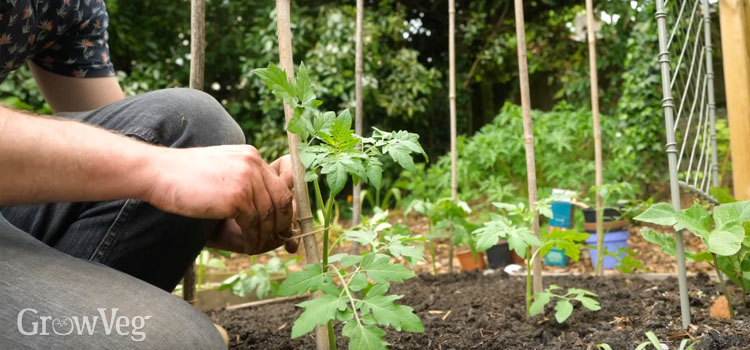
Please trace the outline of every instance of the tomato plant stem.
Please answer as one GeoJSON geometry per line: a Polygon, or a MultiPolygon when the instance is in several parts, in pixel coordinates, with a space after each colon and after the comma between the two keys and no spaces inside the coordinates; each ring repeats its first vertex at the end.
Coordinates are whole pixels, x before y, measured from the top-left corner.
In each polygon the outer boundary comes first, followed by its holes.
{"type": "MultiPolygon", "coordinates": [[[[330,195],[326,205],[324,205],[322,194],[318,180],[317,179],[313,181],[314,184],[316,201],[319,208],[323,213],[324,226],[323,237],[323,245],[322,268],[323,271],[327,271],[328,267],[329,247],[329,233],[330,215],[333,199],[330,195]]],[[[332,321],[327,322],[327,330],[330,350],[336,350],[336,344],[332,321]]]]}

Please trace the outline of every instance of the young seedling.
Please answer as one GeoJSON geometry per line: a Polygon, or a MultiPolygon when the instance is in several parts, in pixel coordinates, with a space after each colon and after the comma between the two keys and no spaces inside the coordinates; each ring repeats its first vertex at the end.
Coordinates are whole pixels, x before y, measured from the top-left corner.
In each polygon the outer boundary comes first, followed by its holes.
{"type": "MultiPolygon", "coordinates": [[[[588,300],[596,301],[589,296],[596,296],[594,293],[580,289],[569,289],[569,294],[562,296],[552,294],[550,289],[535,296],[532,293],[532,276],[529,268],[538,257],[544,256],[553,248],[563,250],[566,255],[574,261],[579,261],[581,244],[590,235],[583,233],[554,229],[549,233],[541,235],[541,239],[536,237],[530,229],[531,220],[534,216],[523,203],[516,204],[498,203],[492,203],[497,208],[506,211],[508,215],[504,216],[492,213],[490,221],[484,223],[483,227],[473,231],[473,235],[477,236],[477,251],[484,251],[496,244],[501,239],[507,240],[510,249],[514,251],[522,258],[526,258],[527,272],[526,309],[530,317],[539,313],[548,302],[554,297],[560,299],[556,308],[557,313],[563,317],[567,311],[568,295],[575,295],[579,292],[583,293],[580,297],[587,297],[584,306],[595,312],[594,304],[588,300]],[[531,247],[539,247],[533,254],[529,253],[531,247]],[[541,303],[534,307],[531,302],[535,299],[541,303]],[[511,217],[517,220],[512,222],[511,217]]],[[[550,200],[544,200],[536,205],[539,213],[551,218],[550,200]]],[[[568,318],[569,314],[563,318],[556,317],[560,323],[568,318]]]]}
{"type": "MultiPolygon", "coordinates": [[[[729,305],[730,317],[735,318],[730,296],[722,275],[723,271],[730,279],[743,288],[743,299],[747,305],[747,294],[750,286],[750,235],[750,201],[722,204],[717,206],[711,211],[697,203],[687,209],[676,211],[669,203],[659,203],[652,206],[634,219],[641,221],[663,226],[670,226],[677,230],[687,230],[700,237],[708,251],[697,253],[686,251],[685,255],[687,259],[708,262],[714,268],[719,279],[720,285],[729,305]]],[[[658,244],[669,255],[675,256],[675,241],[671,235],[658,233],[645,228],[642,232],[643,237],[650,242],[658,244]]]]}
{"type": "Polygon", "coordinates": [[[283,277],[287,275],[289,267],[298,261],[300,257],[297,257],[284,261],[272,252],[268,254],[270,257],[266,263],[255,263],[255,256],[252,257],[253,263],[250,269],[240,272],[224,280],[218,289],[219,291],[226,290],[230,290],[232,294],[242,297],[249,295],[254,291],[259,299],[264,299],[270,295],[276,295],[280,283],[275,280],[276,277],[283,277]]]}
{"type": "Polygon", "coordinates": [[[303,266],[303,271],[290,274],[279,288],[279,295],[290,295],[321,291],[319,296],[299,304],[305,310],[295,322],[291,332],[293,338],[309,333],[318,325],[327,324],[330,349],[336,349],[333,320],[344,323],[342,334],[349,339],[349,349],[381,349],[388,345],[383,339],[385,333],[378,325],[413,332],[423,332],[422,323],[409,307],[397,304],[398,295],[386,295],[392,281],[398,283],[415,275],[402,265],[391,263],[391,255],[398,255],[404,240],[395,239],[383,244],[377,239],[378,231],[361,230],[346,234],[346,238],[370,247],[370,251],[363,255],[336,255],[335,259],[330,259],[329,235],[328,228],[336,195],[341,192],[350,178],[356,183],[364,181],[379,189],[382,179],[382,159],[386,154],[405,169],[415,169],[411,153],[425,154],[418,141],[419,136],[405,131],[385,132],[375,128],[371,137],[359,137],[352,129],[352,119],[348,110],[338,113],[317,110],[322,103],[315,98],[308,69],[301,63],[295,81],[290,81],[285,73],[273,64],[267,68],[254,70],[272,92],[293,109],[294,113],[287,126],[288,131],[300,136],[299,157],[306,170],[305,180],[314,185],[316,202],[324,217],[322,263],[303,266]],[[327,199],[323,199],[322,178],[327,186],[327,199]]]}
{"type": "MultiPolygon", "coordinates": [[[[636,348],[636,350],[646,350],[650,346],[657,350],[661,350],[668,349],[668,346],[660,341],[656,335],[651,331],[645,332],[648,341],[640,343],[636,348]]],[[[691,340],[687,339],[683,339],[680,343],[678,350],[692,350],[694,347],[691,340]]]]}
{"type": "Polygon", "coordinates": [[[536,299],[532,304],[529,310],[529,315],[534,316],[544,311],[545,306],[555,299],[557,299],[554,309],[555,311],[555,318],[558,323],[563,323],[571,316],[574,308],[572,301],[578,301],[586,308],[592,311],[597,311],[601,309],[599,302],[591,297],[597,297],[598,295],[586,290],[575,288],[569,288],[566,294],[556,294],[552,292],[563,288],[553,284],[548,287],[545,291],[536,295],[536,299]]]}
{"type": "Polygon", "coordinates": [[[474,224],[467,220],[467,216],[472,213],[471,209],[466,202],[458,200],[453,200],[449,198],[445,198],[432,202],[417,200],[412,201],[403,214],[406,215],[413,211],[427,217],[429,221],[428,231],[424,237],[428,242],[428,247],[431,260],[433,275],[437,275],[436,254],[435,249],[438,239],[450,238],[453,231],[453,240],[449,243],[455,246],[459,245],[469,247],[472,253],[475,264],[478,258],[475,239],[474,235],[470,234],[476,227],[474,224]]]}

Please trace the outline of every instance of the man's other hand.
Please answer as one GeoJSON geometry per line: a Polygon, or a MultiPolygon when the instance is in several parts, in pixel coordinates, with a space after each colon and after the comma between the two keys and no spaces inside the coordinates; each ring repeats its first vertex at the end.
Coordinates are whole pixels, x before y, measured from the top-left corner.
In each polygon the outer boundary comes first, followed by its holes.
{"type": "Polygon", "coordinates": [[[292,191],[293,186],[291,164],[288,157],[283,157],[270,165],[264,163],[255,147],[244,145],[231,145],[199,148],[177,149],[161,149],[154,165],[154,183],[144,197],[148,202],[163,210],[191,217],[223,219],[216,233],[209,241],[209,246],[252,254],[258,254],[278,247],[287,242],[287,250],[296,251],[297,242],[287,240],[291,235],[291,224],[294,211],[292,191]]]}

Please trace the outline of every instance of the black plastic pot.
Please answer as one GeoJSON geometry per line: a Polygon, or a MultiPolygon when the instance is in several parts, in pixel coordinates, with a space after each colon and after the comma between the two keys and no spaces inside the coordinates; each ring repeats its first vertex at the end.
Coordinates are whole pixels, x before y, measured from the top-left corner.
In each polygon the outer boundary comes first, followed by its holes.
{"type": "Polygon", "coordinates": [[[510,254],[509,247],[507,242],[502,242],[504,243],[499,243],[493,246],[486,251],[488,261],[490,269],[496,269],[507,266],[510,262],[510,254]]]}
{"type": "MultiPolygon", "coordinates": [[[[615,221],[619,220],[622,215],[621,211],[617,209],[611,208],[605,208],[603,212],[603,217],[605,222],[615,221]]],[[[586,209],[582,209],[584,216],[584,221],[587,223],[596,223],[596,208],[588,208],[586,209]]]]}

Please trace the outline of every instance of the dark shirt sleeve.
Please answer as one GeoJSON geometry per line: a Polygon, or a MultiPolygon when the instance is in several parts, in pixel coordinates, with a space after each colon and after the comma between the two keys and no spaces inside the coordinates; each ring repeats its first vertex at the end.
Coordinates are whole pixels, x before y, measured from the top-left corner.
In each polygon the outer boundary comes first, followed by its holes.
{"type": "Polygon", "coordinates": [[[52,72],[71,77],[103,77],[114,76],[114,69],[110,60],[108,42],[108,15],[103,0],[91,0],[88,6],[82,5],[86,2],[80,1],[78,9],[71,8],[69,15],[74,19],[63,26],[56,26],[53,30],[60,34],[57,40],[44,42],[41,50],[34,55],[33,60],[36,64],[52,72]]]}

